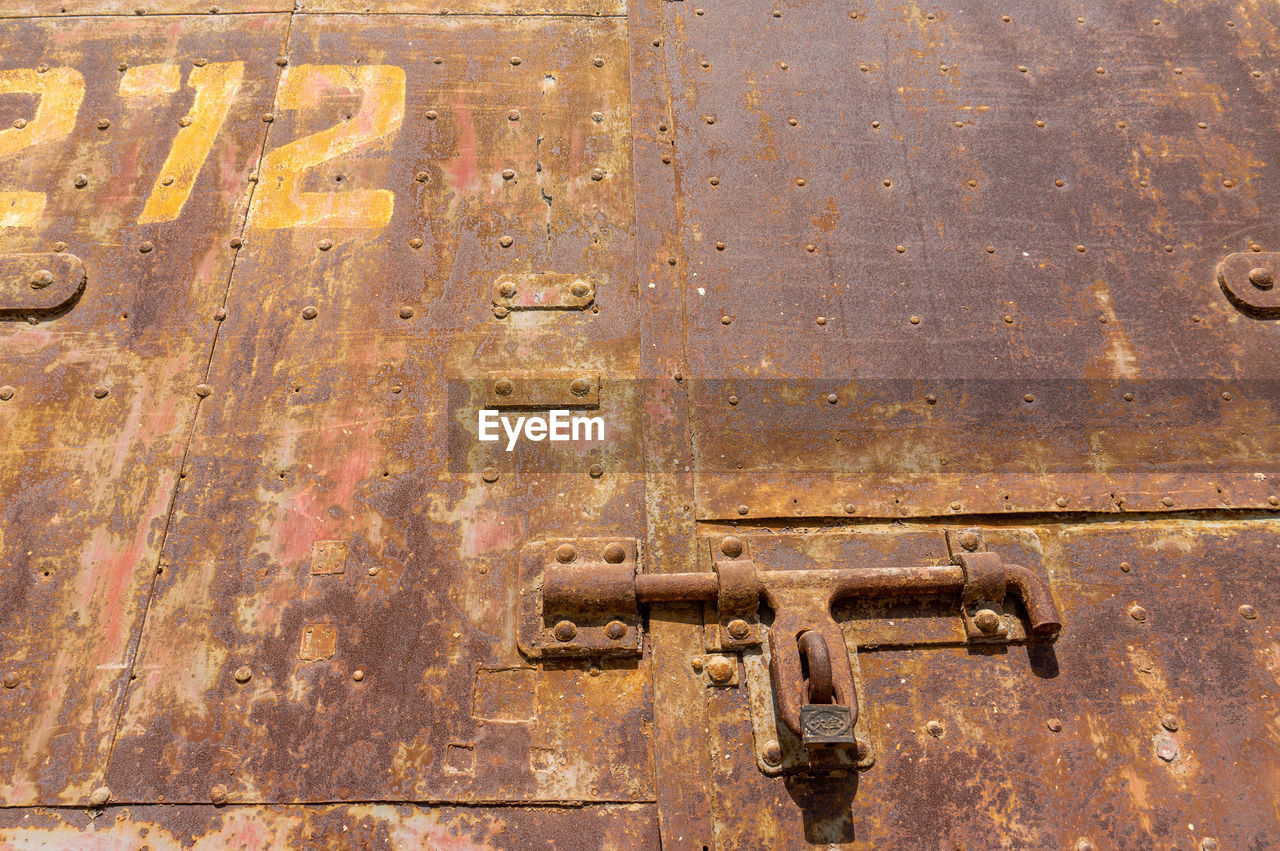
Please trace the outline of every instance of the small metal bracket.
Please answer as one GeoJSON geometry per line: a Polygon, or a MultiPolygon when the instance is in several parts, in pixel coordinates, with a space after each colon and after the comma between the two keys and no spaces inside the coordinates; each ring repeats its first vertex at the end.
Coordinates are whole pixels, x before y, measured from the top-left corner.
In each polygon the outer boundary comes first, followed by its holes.
{"type": "Polygon", "coordinates": [[[88,277],[83,263],[77,256],[65,253],[0,254],[0,320],[15,319],[36,322],[58,316],[72,308],[83,292],[88,277]]]}
{"type": "Polygon", "coordinates": [[[1257,319],[1280,319],[1280,252],[1238,252],[1229,255],[1220,262],[1216,271],[1218,284],[1229,302],[1244,314],[1257,319]]]}
{"type": "Polygon", "coordinates": [[[1008,615],[1005,610],[1006,582],[1002,561],[997,554],[989,552],[958,552],[953,555],[953,562],[961,566],[964,572],[965,582],[962,594],[961,616],[967,640],[971,643],[1007,643],[1012,637],[1011,633],[1016,627],[1019,638],[1024,637],[1019,620],[1008,615]]]}
{"type": "Polygon", "coordinates": [[[522,653],[528,658],[590,658],[632,656],[641,654],[643,626],[635,596],[635,576],[641,572],[638,540],[618,538],[563,538],[530,544],[522,550],[520,566],[520,596],[517,642],[522,653]],[[546,596],[558,601],[554,609],[543,607],[546,596]]]}
{"type": "Polygon", "coordinates": [[[713,546],[712,563],[718,577],[719,591],[716,605],[706,607],[707,621],[704,637],[708,651],[740,650],[746,647],[757,646],[761,643],[761,632],[758,616],[761,587],[747,544],[731,535],[719,541],[717,546],[708,538],[708,542],[713,546]],[[714,623],[710,615],[714,609],[714,623]]]}
{"type": "Polygon", "coordinates": [[[499,378],[489,381],[483,392],[483,406],[487,408],[504,409],[594,409],[600,406],[600,381],[598,377],[567,376],[554,378],[521,379],[499,378]]]}
{"type": "Polygon", "coordinates": [[[589,276],[550,272],[504,274],[493,285],[493,305],[511,311],[534,310],[584,310],[592,305],[597,288],[596,280],[589,276]]]}

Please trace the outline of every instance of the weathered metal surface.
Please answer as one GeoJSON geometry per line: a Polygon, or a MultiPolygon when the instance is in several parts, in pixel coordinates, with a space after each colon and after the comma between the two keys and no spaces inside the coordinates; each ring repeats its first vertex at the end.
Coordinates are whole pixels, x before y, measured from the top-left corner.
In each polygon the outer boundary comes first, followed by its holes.
{"type": "Polygon", "coordinates": [[[0,182],[6,219],[0,230],[0,254],[79,257],[91,278],[79,299],[35,320],[0,321],[0,416],[4,461],[0,468],[0,557],[4,564],[0,653],[15,685],[0,690],[0,797],[6,803],[80,803],[102,780],[148,595],[157,570],[171,501],[217,324],[215,320],[236,254],[227,244],[239,231],[247,201],[246,178],[262,145],[264,129],[257,117],[270,104],[286,23],[283,18],[202,18],[0,21],[0,42],[6,45],[0,70],[0,182]],[[179,81],[199,71],[192,60],[239,62],[238,93],[202,160],[195,162],[186,204],[167,221],[138,222],[158,185],[181,119],[193,106],[191,90],[122,97],[120,67],[167,66],[179,81]]]}
{"type": "Polygon", "coordinates": [[[230,802],[369,800],[510,801],[652,800],[648,664],[566,668],[529,666],[515,648],[519,547],[537,531],[572,536],[584,525],[637,539],[643,532],[642,498],[631,477],[611,470],[594,477],[587,464],[519,471],[500,448],[452,456],[446,439],[455,417],[476,418],[475,410],[450,405],[449,379],[531,379],[567,369],[571,374],[626,376],[635,371],[634,294],[623,284],[597,290],[598,312],[492,312],[495,280],[514,271],[569,272],[611,282],[628,282],[631,210],[624,29],[614,20],[295,16],[264,157],[197,426],[138,660],[108,777],[115,800],[205,802],[219,785],[230,802]],[[312,575],[312,548],[318,540],[349,543],[343,574],[312,575]],[[300,653],[305,629],[334,632],[332,653],[300,653]]]}
{"type": "Polygon", "coordinates": [[[1275,247],[1277,226],[1266,201],[1280,147],[1267,116],[1274,115],[1276,13],[1267,6],[1144,3],[1007,6],[985,1],[960,8],[787,4],[721,7],[669,2],[665,46],[674,79],[674,166],[679,176],[689,368],[695,398],[699,517],[732,518],[741,504],[754,516],[916,515],[1029,510],[1123,511],[1266,506],[1275,492],[1277,393],[1269,381],[1277,327],[1239,314],[1216,285],[1215,267],[1226,254],[1275,247]]]}
{"type": "MultiPolygon", "coordinates": [[[[1001,556],[1039,565],[1049,575],[1067,627],[1053,648],[1037,643],[984,652],[958,646],[903,647],[859,653],[864,707],[878,738],[875,766],[856,775],[778,782],[757,772],[745,690],[721,689],[711,694],[718,841],[723,847],[781,846],[854,841],[868,845],[1063,847],[1189,847],[1269,847],[1277,842],[1280,814],[1273,791],[1279,782],[1280,746],[1270,726],[1280,692],[1276,652],[1275,521],[1163,520],[985,529],[985,538],[1001,556]],[[736,817],[745,806],[755,817],[736,817]]],[[[870,525],[862,529],[796,536],[780,547],[798,568],[859,550],[893,558],[907,547],[945,559],[937,534],[870,525]]],[[[838,609],[851,645],[858,642],[866,613],[838,609]]],[[[891,615],[906,630],[918,616],[928,630],[929,611],[900,608],[891,615]]]]}
{"type": "Polygon", "coordinates": [[[98,814],[69,810],[0,810],[0,842],[6,847],[147,848],[163,851],[174,849],[264,849],[291,848],[325,849],[482,848],[554,848],[570,846],[620,850],[660,847],[653,805],[607,804],[589,807],[514,807],[489,808],[372,804],[318,806],[155,806],[111,807],[98,814]]]}

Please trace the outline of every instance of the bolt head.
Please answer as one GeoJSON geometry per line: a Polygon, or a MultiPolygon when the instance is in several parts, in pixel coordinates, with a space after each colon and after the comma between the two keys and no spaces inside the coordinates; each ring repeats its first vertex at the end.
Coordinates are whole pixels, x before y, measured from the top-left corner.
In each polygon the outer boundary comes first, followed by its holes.
{"type": "Polygon", "coordinates": [[[733,676],[735,666],[725,656],[712,656],[705,664],[705,668],[710,679],[715,683],[722,684],[730,682],[733,676]]]}
{"type": "Polygon", "coordinates": [[[501,379],[494,383],[494,391],[496,395],[505,397],[512,395],[514,388],[514,383],[508,379],[501,379]]]}
{"type": "Polygon", "coordinates": [[[981,544],[981,539],[979,533],[974,530],[963,530],[957,534],[957,542],[962,549],[972,552],[978,550],[981,544]]]}
{"type": "Polygon", "coordinates": [[[627,631],[625,624],[617,620],[613,620],[608,623],[605,628],[605,633],[610,639],[619,640],[625,636],[627,631]]]}
{"type": "Polygon", "coordinates": [[[738,514],[744,516],[749,513],[749,507],[744,504],[738,506],[737,511],[738,514]]]}
{"type": "Polygon", "coordinates": [[[733,639],[738,640],[746,639],[750,633],[750,626],[745,620],[739,619],[735,619],[730,621],[726,628],[728,633],[733,639]]]}
{"type": "Polygon", "coordinates": [[[625,548],[620,544],[615,542],[607,545],[604,550],[603,555],[606,562],[610,564],[617,564],[621,563],[625,560],[626,554],[625,548]]]}
{"type": "Polygon", "coordinates": [[[570,288],[571,294],[576,297],[584,297],[590,292],[590,286],[584,281],[578,280],[573,282],[570,288]]]}
{"type": "Polygon", "coordinates": [[[235,680],[240,683],[246,683],[252,678],[252,670],[247,666],[241,666],[235,671],[234,676],[235,680]]]}
{"type": "Polygon", "coordinates": [[[973,617],[974,624],[984,633],[990,634],[995,632],[1000,625],[1000,616],[993,610],[984,608],[975,613],[973,617]]]}
{"type": "Polygon", "coordinates": [[[720,549],[723,554],[731,558],[737,558],[742,554],[744,547],[743,543],[739,538],[732,536],[727,536],[720,542],[720,549]]]}
{"type": "Polygon", "coordinates": [[[365,677],[365,672],[361,669],[356,669],[352,674],[352,679],[357,682],[361,682],[365,677]]]}
{"type": "Polygon", "coordinates": [[[106,805],[111,800],[111,793],[108,787],[102,786],[93,790],[90,794],[88,799],[91,806],[98,807],[106,805]]]}
{"type": "Polygon", "coordinates": [[[21,678],[20,674],[16,671],[11,670],[6,673],[3,678],[3,684],[5,688],[15,688],[20,682],[21,678]]]}
{"type": "Polygon", "coordinates": [[[571,563],[576,559],[577,553],[576,547],[571,544],[565,543],[556,548],[555,557],[559,563],[566,564],[571,563]]]}
{"type": "Polygon", "coordinates": [[[227,787],[222,784],[217,784],[211,787],[209,795],[211,803],[217,806],[221,806],[227,803],[229,795],[227,787]]]}
{"type": "Polygon", "coordinates": [[[604,474],[604,467],[600,464],[596,463],[591,465],[588,472],[591,477],[596,479],[601,478],[604,474]]]}
{"type": "Polygon", "coordinates": [[[586,379],[582,378],[572,380],[570,387],[571,393],[576,396],[584,396],[588,394],[591,388],[590,382],[586,379]]]}
{"type": "Polygon", "coordinates": [[[307,306],[302,309],[301,315],[304,320],[312,320],[318,316],[318,310],[313,306],[307,306]]]}
{"type": "Polygon", "coordinates": [[[482,472],[482,478],[485,483],[493,483],[497,481],[499,477],[499,474],[496,468],[490,467],[486,467],[482,472]]]}
{"type": "Polygon", "coordinates": [[[52,284],[55,279],[51,271],[42,269],[36,272],[32,277],[30,281],[30,286],[34,289],[42,289],[52,284]]]}
{"type": "Polygon", "coordinates": [[[577,634],[577,626],[568,620],[557,622],[553,629],[553,635],[558,641],[565,642],[573,640],[577,634]]]}
{"type": "Polygon", "coordinates": [[[0,386],[0,401],[7,401],[13,398],[16,389],[9,385],[0,386]]]}
{"type": "Polygon", "coordinates": [[[780,744],[775,740],[771,740],[766,743],[762,749],[761,755],[764,762],[771,766],[776,766],[782,763],[782,752],[780,744]]]}
{"type": "Polygon", "coordinates": [[[196,386],[195,391],[198,397],[205,398],[212,394],[212,386],[203,383],[196,386]]]}
{"type": "Polygon", "coordinates": [[[1180,720],[1177,716],[1170,714],[1165,714],[1161,720],[1161,726],[1171,732],[1175,732],[1180,729],[1180,720]]]}
{"type": "Polygon", "coordinates": [[[1257,267],[1250,270],[1248,277],[1251,284],[1255,287],[1261,290],[1270,290],[1274,285],[1274,279],[1270,269],[1263,267],[1257,267]]]}

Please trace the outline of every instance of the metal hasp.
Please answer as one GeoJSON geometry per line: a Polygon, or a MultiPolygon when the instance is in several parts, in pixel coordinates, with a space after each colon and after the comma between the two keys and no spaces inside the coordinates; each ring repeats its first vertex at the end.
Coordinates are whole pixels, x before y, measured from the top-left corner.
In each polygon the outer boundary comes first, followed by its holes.
{"type": "Polygon", "coordinates": [[[967,640],[973,644],[1011,640],[1003,604],[1006,594],[1016,596],[1026,611],[1030,635],[1052,641],[1062,628],[1060,616],[1047,584],[1033,572],[989,552],[957,553],[947,565],[796,570],[761,570],[753,563],[744,541],[732,536],[723,538],[713,559],[714,572],[642,574],[634,542],[559,539],[527,552],[522,587],[521,649],[529,656],[572,657],[631,655],[640,653],[640,604],[671,602],[703,602],[716,604],[716,633],[708,648],[720,652],[745,650],[762,644],[761,602],[774,612],[766,633],[770,676],[777,715],[807,748],[857,748],[854,729],[858,719],[858,693],[843,634],[830,609],[836,601],[852,599],[958,595],[967,640]],[[584,562],[577,557],[583,549],[599,555],[584,562]]]}

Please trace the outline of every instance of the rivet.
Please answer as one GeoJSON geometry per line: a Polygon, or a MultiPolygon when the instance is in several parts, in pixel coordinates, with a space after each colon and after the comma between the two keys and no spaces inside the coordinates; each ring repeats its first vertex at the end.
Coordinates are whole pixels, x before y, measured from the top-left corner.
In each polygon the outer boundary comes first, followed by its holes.
{"type": "Polygon", "coordinates": [[[12,126],[17,129],[22,129],[26,127],[27,123],[26,119],[20,118],[15,119],[12,126]]]}
{"type": "Polygon", "coordinates": [[[509,181],[515,178],[516,172],[509,168],[502,171],[502,178],[509,181]]]}
{"type": "Polygon", "coordinates": [[[86,175],[78,173],[74,179],[73,183],[76,188],[84,188],[88,183],[88,179],[86,175]]]}
{"type": "Polygon", "coordinates": [[[604,58],[597,56],[592,58],[592,63],[596,68],[602,67],[604,63],[604,58]]]}
{"type": "Polygon", "coordinates": [[[272,123],[274,120],[274,115],[271,113],[265,113],[261,116],[261,120],[265,123],[272,123]]]}
{"type": "Polygon", "coordinates": [[[1086,838],[1083,838],[1078,841],[1074,847],[1074,851],[1095,851],[1095,847],[1093,843],[1086,838]]]}
{"type": "Polygon", "coordinates": [[[436,55],[438,56],[434,56],[432,60],[434,64],[438,65],[443,63],[444,60],[443,57],[436,55]]]}
{"type": "Polygon", "coordinates": [[[735,667],[728,658],[721,656],[713,656],[704,664],[709,678],[716,683],[723,684],[731,681],[735,667]]]}
{"type": "Polygon", "coordinates": [[[98,385],[93,389],[92,394],[96,399],[102,399],[108,396],[110,389],[103,385],[98,385]]]}
{"type": "Polygon", "coordinates": [[[202,57],[192,59],[192,64],[197,67],[203,67],[207,64],[208,60],[202,57]]]}
{"type": "Polygon", "coordinates": [[[926,403],[930,405],[936,405],[938,400],[937,396],[932,394],[926,394],[925,399],[926,403]]]}
{"type": "Polygon", "coordinates": [[[1248,277],[1251,284],[1257,288],[1263,290],[1270,290],[1274,285],[1274,280],[1271,272],[1268,268],[1258,267],[1250,270],[1248,277]]]}
{"type": "Polygon", "coordinates": [[[818,316],[815,320],[816,324],[820,326],[824,326],[828,323],[826,317],[822,316],[818,316]]]}
{"type": "Polygon", "coordinates": [[[1046,720],[1046,725],[1049,730],[1056,733],[1062,731],[1063,725],[1061,721],[1057,718],[1050,718],[1046,720]]]}
{"type": "Polygon", "coordinates": [[[1077,244],[1075,248],[1077,252],[1085,253],[1087,249],[1083,244],[1077,244]]]}
{"type": "Polygon", "coordinates": [[[581,298],[586,296],[590,291],[590,286],[586,281],[576,280],[570,285],[570,291],[573,296],[581,298]]]}
{"type": "Polygon", "coordinates": [[[1224,188],[1231,188],[1234,186],[1234,182],[1229,179],[1225,179],[1221,182],[1224,188]]]}
{"type": "Polygon", "coordinates": [[[1224,392],[1220,395],[1224,401],[1230,401],[1233,399],[1233,395],[1229,392],[1224,392]]]}
{"type": "Polygon", "coordinates": [[[240,666],[234,673],[234,677],[236,681],[243,684],[249,681],[252,677],[252,670],[247,666],[240,666]]]}
{"type": "Polygon", "coordinates": [[[414,249],[421,249],[424,243],[422,239],[417,237],[409,239],[409,246],[414,249]]]}
{"type": "Polygon", "coordinates": [[[111,799],[111,793],[108,787],[101,786],[94,789],[90,794],[88,800],[90,805],[96,807],[101,807],[106,805],[111,799]]]}
{"type": "Polygon", "coordinates": [[[905,253],[906,249],[904,245],[899,244],[895,246],[895,251],[898,253],[905,253]]]}
{"type": "Polygon", "coordinates": [[[289,62],[288,58],[284,56],[279,56],[275,61],[276,65],[280,67],[286,67],[289,62]]]}
{"type": "Polygon", "coordinates": [[[507,113],[508,121],[518,121],[520,118],[520,114],[518,110],[512,109],[507,113]]]}
{"type": "Polygon", "coordinates": [[[976,551],[981,543],[981,539],[978,533],[974,530],[964,530],[957,534],[957,542],[965,551],[976,551]]]}
{"type": "Polygon", "coordinates": [[[585,396],[590,392],[591,386],[591,382],[584,378],[575,378],[570,384],[570,392],[576,396],[585,396]]]}
{"type": "Polygon", "coordinates": [[[1275,495],[1270,495],[1267,499],[1268,504],[1274,506],[1280,505],[1280,498],[1275,495]]]}
{"type": "Polygon", "coordinates": [[[721,320],[722,325],[729,326],[732,322],[732,317],[726,315],[722,315],[721,320]]]}
{"type": "Polygon", "coordinates": [[[34,273],[30,279],[29,283],[30,287],[37,290],[45,288],[53,283],[54,277],[51,271],[42,269],[34,273]]]}
{"type": "Polygon", "coordinates": [[[109,129],[110,125],[110,121],[107,119],[100,119],[96,125],[99,130],[104,130],[109,129]]]}
{"type": "Polygon", "coordinates": [[[505,318],[509,314],[509,310],[504,306],[499,305],[494,307],[493,314],[496,318],[501,319],[505,318]]]}
{"type": "Polygon", "coordinates": [[[1179,730],[1180,726],[1180,719],[1171,714],[1165,714],[1161,720],[1161,725],[1167,730],[1171,732],[1175,732],[1179,730]]]}
{"type": "Polygon", "coordinates": [[[605,633],[610,639],[619,640],[623,638],[626,634],[627,628],[623,622],[616,620],[612,620],[605,627],[605,633]]]}
{"type": "Polygon", "coordinates": [[[409,306],[400,307],[399,314],[399,318],[406,320],[410,319],[416,314],[413,308],[409,306]]]}
{"type": "Polygon", "coordinates": [[[590,465],[589,470],[588,470],[590,477],[598,479],[604,475],[604,469],[602,465],[598,463],[590,465]]]}
{"type": "Polygon", "coordinates": [[[330,250],[333,246],[332,240],[327,239],[321,239],[317,244],[317,248],[321,251],[326,251],[330,250]]]}
{"type": "Polygon", "coordinates": [[[602,122],[604,118],[604,113],[597,111],[591,114],[591,117],[594,122],[598,123],[602,122]]]}
{"type": "Polygon", "coordinates": [[[1134,605],[1128,609],[1129,616],[1136,621],[1143,622],[1147,619],[1147,612],[1142,606],[1134,605]]]}
{"type": "Polygon", "coordinates": [[[1262,76],[1262,72],[1256,70],[1251,72],[1251,75],[1256,78],[1260,78],[1262,76]]]}
{"type": "Polygon", "coordinates": [[[1065,508],[1069,503],[1069,499],[1065,496],[1059,496],[1055,501],[1056,505],[1061,508],[1065,508]]]}
{"type": "Polygon", "coordinates": [[[216,806],[222,806],[226,804],[229,797],[229,793],[227,787],[222,784],[217,784],[211,787],[209,794],[211,803],[216,806]]]}
{"type": "Polygon", "coordinates": [[[964,122],[959,120],[957,120],[953,122],[954,126],[958,128],[963,128],[964,126],[964,122]]]}
{"type": "Polygon", "coordinates": [[[211,386],[206,383],[200,383],[195,388],[195,392],[198,397],[203,398],[207,398],[213,392],[211,386]]]}
{"type": "Polygon", "coordinates": [[[438,111],[434,109],[430,109],[425,113],[427,120],[436,120],[438,117],[438,111]]]}
{"type": "Polygon", "coordinates": [[[1021,65],[1017,66],[1017,70],[1022,73],[1026,73],[1030,70],[1026,67],[1028,66],[1021,65]]]}
{"type": "Polygon", "coordinates": [[[1006,23],[1012,22],[1011,21],[1011,16],[1007,15],[1002,15],[1001,20],[1006,23]]]}
{"type": "Polygon", "coordinates": [[[1044,128],[1046,126],[1044,120],[1038,119],[1034,122],[1036,127],[1040,128],[1044,128]]]}
{"type": "Polygon", "coordinates": [[[302,309],[301,315],[304,320],[312,320],[317,317],[318,313],[317,309],[313,306],[307,306],[302,309]]]}
{"type": "Polygon", "coordinates": [[[626,559],[626,550],[621,544],[614,542],[607,545],[603,552],[603,556],[606,562],[610,564],[620,564],[626,559]]]}
{"type": "Polygon", "coordinates": [[[512,66],[516,66],[520,65],[522,61],[521,57],[512,55],[509,60],[509,61],[512,66]]]}
{"type": "Polygon", "coordinates": [[[365,677],[365,672],[361,669],[355,669],[352,674],[352,679],[357,682],[361,682],[365,677]]]}
{"type": "Polygon", "coordinates": [[[508,235],[503,235],[499,240],[499,245],[504,248],[510,247],[513,243],[513,238],[508,235]]]}
{"type": "Polygon", "coordinates": [[[909,319],[910,324],[916,325],[920,324],[921,320],[919,316],[915,315],[911,315],[909,319]]]}
{"type": "Polygon", "coordinates": [[[719,178],[713,176],[708,179],[708,183],[712,186],[718,186],[720,182],[719,178]]]}
{"type": "Polygon", "coordinates": [[[514,389],[514,383],[508,379],[500,379],[494,383],[494,391],[496,395],[503,396],[510,396],[514,389]]]}
{"type": "Polygon", "coordinates": [[[749,511],[749,507],[747,505],[743,504],[737,507],[737,513],[740,515],[747,515],[749,511]]]}
{"type": "Polygon", "coordinates": [[[810,253],[815,253],[817,249],[816,243],[806,243],[805,250],[810,253]]]}
{"type": "Polygon", "coordinates": [[[958,511],[962,509],[962,504],[958,501],[952,501],[949,506],[952,511],[958,511]]]}
{"type": "Polygon", "coordinates": [[[1129,562],[1125,561],[1120,563],[1119,567],[1122,572],[1126,573],[1130,572],[1132,568],[1129,562]]]}
{"type": "Polygon", "coordinates": [[[143,242],[138,245],[137,250],[141,253],[148,253],[152,251],[154,247],[151,242],[143,242]]]}
{"type": "Polygon", "coordinates": [[[851,515],[855,514],[857,510],[857,506],[853,503],[847,503],[844,507],[845,513],[851,515]]]}
{"type": "Polygon", "coordinates": [[[234,237],[228,241],[229,246],[233,249],[238,249],[242,247],[243,243],[242,239],[238,237],[234,237]]]}
{"type": "Polygon", "coordinates": [[[782,12],[776,9],[772,11],[772,17],[776,18],[780,18],[782,16],[782,12]]]}
{"type": "Polygon", "coordinates": [[[556,559],[559,563],[566,564],[573,562],[576,558],[577,554],[577,549],[573,544],[565,543],[557,547],[555,554],[556,559]]]}
{"type": "Polygon", "coordinates": [[[1166,496],[1161,499],[1161,504],[1167,507],[1171,507],[1175,504],[1173,498],[1169,496],[1166,496]]]}
{"type": "Polygon", "coordinates": [[[605,175],[605,171],[600,168],[593,168],[590,175],[593,181],[600,181],[604,179],[605,175]]]}
{"type": "Polygon", "coordinates": [[[1025,403],[1032,403],[1036,400],[1033,394],[1027,393],[1029,394],[1024,394],[1023,399],[1025,403]]]}
{"type": "Polygon", "coordinates": [[[941,722],[937,720],[931,720],[926,723],[925,728],[928,734],[935,738],[940,738],[944,732],[944,728],[941,722]]]}
{"type": "Polygon", "coordinates": [[[1055,186],[1059,187],[1063,187],[1065,184],[1063,180],[1061,179],[1055,179],[1054,184],[1055,182],[1055,186]]]}
{"type": "Polygon", "coordinates": [[[7,401],[13,398],[15,392],[15,388],[9,385],[0,386],[0,401],[7,401]]]}
{"type": "Polygon", "coordinates": [[[838,401],[838,396],[833,393],[827,395],[826,399],[829,404],[836,404],[838,401]]]}
{"type": "Polygon", "coordinates": [[[1000,625],[1000,616],[992,609],[985,608],[980,610],[973,615],[973,622],[981,632],[989,634],[995,632],[1000,625]]]}
{"type": "Polygon", "coordinates": [[[750,633],[750,629],[749,625],[745,620],[739,619],[734,619],[727,625],[726,629],[731,638],[738,640],[746,639],[750,633]]]}
{"type": "Polygon", "coordinates": [[[716,117],[713,115],[705,115],[704,118],[705,123],[709,125],[714,125],[716,121],[716,117]]]}
{"type": "Polygon", "coordinates": [[[879,129],[881,125],[880,121],[874,119],[871,123],[872,129],[879,129]]]}
{"type": "Polygon", "coordinates": [[[727,245],[723,242],[718,242],[714,245],[717,251],[724,251],[727,245]]]}
{"type": "Polygon", "coordinates": [[[1105,74],[1106,72],[1104,68],[1100,66],[1096,68],[1095,67],[1095,72],[1100,75],[1105,74]]]}
{"type": "Polygon", "coordinates": [[[499,477],[498,471],[493,467],[486,467],[482,472],[482,478],[485,483],[493,483],[497,481],[499,477]]]}
{"type": "Polygon", "coordinates": [[[3,678],[3,686],[10,689],[17,687],[22,679],[20,675],[17,671],[11,670],[6,672],[3,678]]]}
{"type": "Polygon", "coordinates": [[[557,623],[553,629],[553,635],[558,641],[565,642],[571,641],[576,637],[577,633],[576,625],[569,621],[564,620],[557,623]]]}
{"type": "Polygon", "coordinates": [[[775,740],[769,740],[762,749],[761,753],[761,757],[764,762],[769,765],[774,766],[781,764],[782,760],[782,753],[780,744],[775,740]]]}
{"type": "Polygon", "coordinates": [[[367,574],[372,577],[379,575],[380,569],[376,566],[372,566],[367,569],[367,574]]]}
{"type": "Polygon", "coordinates": [[[744,546],[742,540],[733,536],[727,536],[720,542],[720,549],[721,553],[731,558],[737,558],[742,554],[744,546]]]}
{"type": "Polygon", "coordinates": [[[1238,612],[1244,619],[1252,620],[1257,618],[1257,611],[1252,605],[1244,604],[1239,607],[1238,612]]]}
{"type": "Polygon", "coordinates": [[[415,180],[420,183],[425,183],[429,178],[429,174],[424,171],[418,171],[415,176],[415,180]]]}
{"type": "Polygon", "coordinates": [[[788,117],[787,121],[790,126],[797,126],[799,122],[796,118],[792,117],[788,117]]]}

